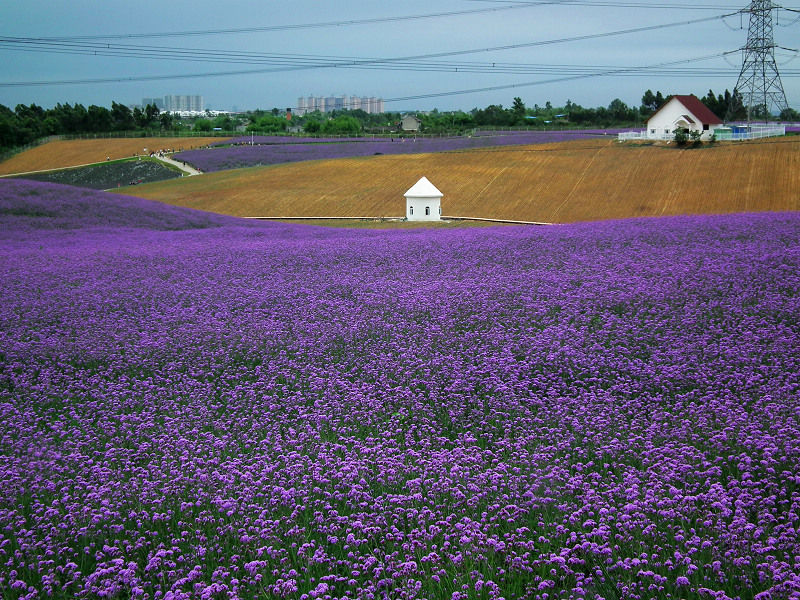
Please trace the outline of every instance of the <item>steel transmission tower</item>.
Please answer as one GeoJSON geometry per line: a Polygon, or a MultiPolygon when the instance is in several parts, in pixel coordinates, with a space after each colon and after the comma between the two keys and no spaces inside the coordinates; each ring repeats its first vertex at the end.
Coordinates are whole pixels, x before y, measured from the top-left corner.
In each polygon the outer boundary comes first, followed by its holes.
{"type": "MultiPolygon", "coordinates": [[[[774,51],[772,11],[778,7],[770,0],[752,0],[749,7],[743,11],[750,14],[747,42],[743,52],[743,62],[735,89],[739,93],[743,105],[747,112],[747,122],[754,118],[767,120],[773,107],[779,112],[789,108],[775,60],[774,51]]],[[[737,94],[734,93],[728,116],[732,118],[737,94]]]]}

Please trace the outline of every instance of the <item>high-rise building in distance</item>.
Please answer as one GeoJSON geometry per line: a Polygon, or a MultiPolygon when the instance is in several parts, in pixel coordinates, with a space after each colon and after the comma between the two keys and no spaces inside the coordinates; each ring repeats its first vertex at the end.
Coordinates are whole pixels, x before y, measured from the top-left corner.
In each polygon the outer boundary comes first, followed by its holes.
{"type": "Polygon", "coordinates": [[[202,95],[166,95],[164,98],[164,110],[171,112],[204,112],[204,100],[202,95]]]}
{"type": "Polygon", "coordinates": [[[145,107],[149,105],[153,105],[160,110],[158,111],[164,110],[165,107],[163,98],[155,97],[157,98],[142,98],[142,107],[145,107]]]}
{"type": "Polygon", "coordinates": [[[295,110],[296,114],[301,115],[311,112],[318,111],[324,113],[331,112],[335,110],[355,110],[359,109],[371,114],[381,113],[385,112],[383,99],[374,97],[362,97],[343,95],[341,96],[331,96],[327,97],[315,96],[302,97],[298,98],[297,105],[295,110]]]}

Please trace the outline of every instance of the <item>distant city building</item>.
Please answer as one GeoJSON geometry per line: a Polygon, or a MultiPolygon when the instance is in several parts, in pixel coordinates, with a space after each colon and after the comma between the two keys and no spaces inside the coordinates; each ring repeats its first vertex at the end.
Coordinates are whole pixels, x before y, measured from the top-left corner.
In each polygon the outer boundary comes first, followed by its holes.
{"type": "Polygon", "coordinates": [[[324,113],[331,112],[335,110],[362,110],[370,114],[384,113],[384,101],[382,98],[370,97],[362,97],[344,95],[326,97],[316,96],[302,97],[298,98],[295,113],[301,116],[307,113],[317,111],[324,113]]]}
{"type": "Polygon", "coordinates": [[[204,101],[203,96],[197,95],[168,95],[164,97],[164,110],[171,112],[204,112],[204,101]]]}
{"type": "Polygon", "coordinates": [[[142,98],[142,106],[145,107],[149,105],[153,105],[161,111],[165,106],[163,98],[142,98]]]}

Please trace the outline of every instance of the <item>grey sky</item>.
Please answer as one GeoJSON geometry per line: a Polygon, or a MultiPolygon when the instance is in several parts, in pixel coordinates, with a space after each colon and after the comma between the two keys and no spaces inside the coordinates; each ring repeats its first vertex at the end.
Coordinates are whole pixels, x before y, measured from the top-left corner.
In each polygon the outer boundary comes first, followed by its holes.
{"type": "MultiPolygon", "coordinates": [[[[688,23],[737,11],[749,2],[670,0],[657,1],[563,0],[549,3],[482,0],[406,0],[402,2],[335,0],[256,1],[50,0],[0,1],[0,86],[0,105],[35,104],[47,107],[63,102],[110,106],[112,100],[128,104],[169,94],[201,94],[210,109],[294,107],[299,96],[359,95],[384,97],[387,110],[422,109],[463,110],[495,104],[509,106],[517,95],[528,105],[562,105],[569,99],[586,107],[606,106],[614,97],[637,106],[645,89],[667,93],[720,93],[735,86],[742,54],[734,51],[746,44],[747,16],[688,23]],[[73,37],[115,35],[114,39],[69,40],[55,52],[26,38],[9,45],[9,38],[73,37]],[[217,31],[248,28],[259,31],[154,37],[131,37],[140,34],[217,31]],[[27,82],[84,81],[100,79],[115,81],[50,85],[7,85],[27,82]],[[678,63],[669,65],[672,72],[654,69],[622,74],[619,69],[678,63]],[[448,54],[437,58],[406,60],[402,66],[382,59],[448,54]],[[306,63],[339,63],[335,66],[297,69],[302,54],[306,63]],[[202,61],[197,55],[204,49],[219,60],[225,52],[225,62],[202,61]],[[618,71],[613,75],[585,77],[576,67],[587,68],[589,72],[618,71]],[[650,28],[625,35],[596,36],[606,32],[650,28]],[[428,15],[490,9],[498,10],[432,17],[428,15]],[[275,64],[276,55],[283,55],[292,68],[275,64]],[[587,39],[536,45],[540,42],[580,37],[587,39]],[[245,70],[263,71],[238,75],[211,74],[245,70]],[[339,23],[316,27],[289,28],[284,26],[339,23]],[[269,64],[261,57],[243,53],[269,54],[269,64]],[[499,88],[480,92],[454,93],[485,88],[499,88]],[[109,50],[126,56],[103,56],[109,50]],[[136,80],[145,77],[164,77],[148,81],[136,80]],[[181,53],[191,60],[176,60],[181,53]],[[356,60],[360,68],[346,66],[356,60]]],[[[778,49],[777,60],[790,106],[800,110],[800,86],[797,53],[778,49]]],[[[800,23],[789,23],[800,14],[781,10],[774,34],[777,45],[796,48],[800,23]]]]}

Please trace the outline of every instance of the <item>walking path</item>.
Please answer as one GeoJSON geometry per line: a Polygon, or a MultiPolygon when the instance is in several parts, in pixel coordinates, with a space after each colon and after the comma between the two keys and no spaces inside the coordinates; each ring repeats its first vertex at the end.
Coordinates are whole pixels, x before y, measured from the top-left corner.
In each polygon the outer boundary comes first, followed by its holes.
{"type": "Polygon", "coordinates": [[[171,158],[162,155],[154,154],[153,157],[162,162],[167,163],[176,167],[191,176],[194,175],[198,175],[202,174],[202,172],[188,165],[184,162],[175,160],[171,158]]]}

